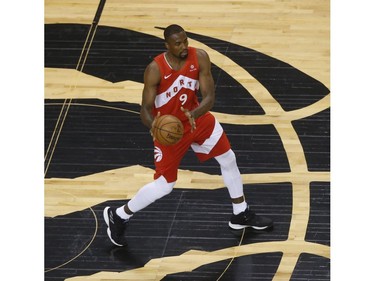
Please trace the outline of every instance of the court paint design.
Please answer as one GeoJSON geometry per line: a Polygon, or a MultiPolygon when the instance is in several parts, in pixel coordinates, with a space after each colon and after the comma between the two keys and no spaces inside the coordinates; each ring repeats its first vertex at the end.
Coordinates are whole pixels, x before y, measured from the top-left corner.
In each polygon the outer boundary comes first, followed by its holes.
{"type": "MultiPolygon", "coordinates": [[[[142,47],[136,46],[119,56],[127,63],[118,62],[119,53],[110,53],[113,42],[102,40],[94,44],[100,38],[117,38],[116,31],[123,34],[117,37],[133,41],[139,34],[132,31],[99,26],[82,74],[74,70],[75,57],[71,55],[72,63],[66,60],[67,56],[56,55],[76,49],[77,54],[83,37],[72,31],[79,29],[83,35],[89,26],[46,26],[46,32],[51,27],[51,34],[63,34],[61,42],[65,42],[67,33],[80,39],[66,41],[73,45],[58,46],[59,40],[46,36],[46,73],[53,71],[55,76],[70,70],[67,77],[77,75],[76,84],[69,93],[75,95],[70,102],[68,112],[46,173],[46,206],[52,197],[66,203],[67,212],[49,214],[46,207],[46,278],[66,278],[93,274],[97,277],[104,273],[105,278],[117,278],[120,271],[123,279],[143,271],[153,272],[156,263],[158,280],[214,280],[206,274],[219,276],[230,258],[239,256],[233,265],[241,270],[229,270],[223,280],[242,280],[246,275],[253,280],[277,280],[280,270],[286,263],[295,265],[289,273],[291,280],[303,272],[306,264],[320,265],[319,278],[329,278],[329,90],[321,83],[283,62],[237,45],[196,34],[188,34],[189,38],[202,42],[218,53],[225,49],[225,55],[250,78],[255,78],[259,83],[255,87],[238,80],[231,72],[214,65],[213,72],[217,88],[217,103],[213,111],[223,125],[238,157],[239,166],[244,179],[246,196],[259,212],[271,215],[275,221],[275,229],[269,233],[247,233],[240,247],[238,235],[228,233],[226,223],[230,213],[226,191],[220,180],[217,166],[213,161],[201,166],[192,155],[188,155],[181,166],[180,179],[172,195],[134,219],[133,233],[129,233],[132,247],[128,249],[111,249],[104,232],[101,211],[110,200],[120,205],[134,193],[152,174],[152,145],[146,129],[139,125],[139,107],[134,94],[130,94],[130,102],[119,100],[110,102],[110,93],[96,93],[95,83],[112,83],[116,95],[116,84],[129,81],[135,92],[139,91],[143,69],[153,53],[161,52],[159,47],[138,57],[133,54],[142,47]],[[180,271],[171,272],[168,259],[186,266],[182,277],[180,271]],[[96,77],[93,89],[78,84],[96,77]],[[134,187],[123,187],[129,174],[134,187]],[[207,262],[191,262],[201,256],[207,258],[207,262]],[[96,195],[86,200],[87,188],[96,195]],[[253,265],[252,272],[243,271],[249,263],[253,265]],[[267,104],[263,104],[262,95],[267,96],[267,104]],[[299,247],[299,255],[290,245],[299,247]],[[81,100],[80,91],[88,97],[81,100]],[[296,217],[305,224],[301,228],[296,217]],[[86,204],[80,204],[81,195],[86,204]],[[122,70],[123,65],[130,66],[122,70]]],[[[50,141],[66,98],[64,94],[55,100],[46,94],[46,146],[50,141]]],[[[138,41],[145,46],[162,46],[160,39],[142,35],[138,41]]],[[[126,95],[126,88],[120,86],[121,93],[126,95]]],[[[124,46],[130,47],[125,40],[124,46]]]]}

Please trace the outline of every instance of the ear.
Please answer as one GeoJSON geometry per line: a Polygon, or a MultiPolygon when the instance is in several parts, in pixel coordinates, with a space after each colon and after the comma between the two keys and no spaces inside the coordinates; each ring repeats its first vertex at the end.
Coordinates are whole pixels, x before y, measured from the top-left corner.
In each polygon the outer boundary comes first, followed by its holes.
{"type": "Polygon", "coordinates": [[[166,42],[164,43],[167,50],[169,50],[169,48],[170,48],[168,43],[166,42]]]}

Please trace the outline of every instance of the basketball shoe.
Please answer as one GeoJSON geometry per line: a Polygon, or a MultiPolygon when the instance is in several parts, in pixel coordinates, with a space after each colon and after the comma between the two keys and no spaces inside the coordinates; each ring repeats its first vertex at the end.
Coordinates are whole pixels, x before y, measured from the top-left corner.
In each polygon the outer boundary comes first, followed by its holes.
{"type": "Polygon", "coordinates": [[[250,227],[256,230],[265,230],[270,228],[273,226],[273,222],[270,218],[258,215],[250,209],[249,205],[248,205],[245,211],[237,215],[233,214],[230,221],[229,222],[229,227],[234,230],[240,230],[245,228],[250,227]]]}
{"type": "Polygon", "coordinates": [[[116,208],[106,207],[103,212],[104,219],[108,227],[107,229],[107,233],[112,243],[117,246],[124,246],[127,244],[124,235],[127,224],[129,220],[125,220],[120,217],[116,214],[116,208]]]}

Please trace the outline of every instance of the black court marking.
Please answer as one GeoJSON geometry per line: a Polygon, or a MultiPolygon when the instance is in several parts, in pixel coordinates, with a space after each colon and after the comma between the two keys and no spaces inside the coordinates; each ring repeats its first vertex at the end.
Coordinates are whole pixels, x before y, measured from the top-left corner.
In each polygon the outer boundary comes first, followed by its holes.
{"type": "MultiPolygon", "coordinates": [[[[47,150],[45,154],[44,175],[46,176],[50,164],[57,144],[65,121],[69,111],[70,105],[73,99],[66,99],[63,104],[58,118],[47,150]]],[[[92,42],[94,38],[98,23],[101,15],[104,8],[105,0],[100,0],[100,2],[95,15],[92,23],[89,30],[88,34],[76,67],[77,70],[82,71],[91,46],[92,42]]],[[[71,82],[73,87],[76,85],[73,85],[74,81],[71,82]]]]}
{"type": "MultiPolygon", "coordinates": [[[[92,207],[98,219],[99,227],[96,236],[89,249],[65,266],[56,269],[45,274],[45,281],[63,280],[75,276],[86,276],[102,271],[120,272],[142,267],[152,259],[164,257],[178,256],[190,250],[214,251],[238,245],[241,237],[230,231],[228,225],[228,221],[232,213],[232,209],[226,187],[215,190],[204,190],[176,189],[170,194],[157,201],[133,217],[126,234],[128,244],[126,248],[115,247],[108,238],[102,213],[105,206],[120,207],[125,201],[107,201],[92,207]]],[[[271,241],[282,241],[287,240],[292,209],[292,188],[290,183],[258,184],[244,186],[245,195],[256,212],[274,218],[274,231],[266,232],[257,232],[247,228],[241,245],[271,241]]],[[[92,219],[83,222],[82,217],[89,215],[88,209],[59,217],[60,224],[50,219],[46,219],[47,234],[46,239],[47,243],[45,260],[49,262],[49,266],[60,264],[66,261],[66,252],[71,251],[77,252],[77,247],[82,247],[82,243],[77,243],[83,238],[89,240],[92,235],[92,219]],[[69,237],[74,231],[81,234],[74,239],[69,237]],[[60,249],[65,251],[60,255],[60,249]]],[[[272,276],[278,266],[279,258],[274,258],[274,253],[266,253],[253,260],[252,265],[260,269],[263,261],[272,262],[264,268],[263,274],[272,276]]],[[[230,262],[225,259],[222,263],[204,266],[208,271],[209,277],[205,280],[216,280],[230,262]]],[[[247,261],[246,256],[234,260],[232,266],[236,267],[242,261],[247,261]]],[[[230,276],[234,273],[230,267],[221,280],[230,280],[225,275],[230,276]]],[[[194,276],[198,273],[195,271],[183,274],[187,276],[194,276]]]]}
{"type": "MultiPolygon", "coordinates": [[[[123,249],[113,247],[107,237],[105,224],[102,218],[102,210],[107,204],[120,207],[124,201],[107,202],[93,207],[99,218],[98,234],[89,249],[69,264],[45,274],[46,281],[64,280],[70,277],[92,274],[99,271],[112,271],[119,272],[141,267],[153,258],[178,255],[192,249],[210,251],[238,245],[238,239],[228,228],[227,223],[231,213],[227,190],[223,188],[219,190],[174,190],[170,196],[164,198],[138,213],[132,220],[127,237],[130,247],[123,249]]],[[[106,170],[140,164],[145,167],[153,167],[153,144],[147,128],[141,125],[139,117],[139,105],[121,102],[111,103],[94,99],[85,99],[90,107],[79,105],[71,106],[46,177],[69,178],[92,174],[106,170]],[[109,110],[116,107],[124,110],[109,110]]],[[[301,108],[319,100],[329,92],[321,83],[283,62],[247,48],[213,38],[189,33],[191,37],[226,55],[243,67],[270,91],[286,111],[301,108]]],[[[119,28],[98,26],[91,48],[82,72],[113,82],[128,80],[142,82],[143,70],[152,57],[165,50],[161,40],[149,35],[119,28]]],[[[278,133],[272,125],[247,126],[223,124],[225,130],[236,154],[241,173],[274,172],[291,171],[278,133]]],[[[260,234],[254,232],[244,237],[244,244],[288,239],[292,207],[292,189],[290,183],[245,186],[246,197],[256,212],[271,216],[275,222],[274,231],[260,234]]],[[[75,68],[84,43],[82,39],[89,31],[89,25],[67,24],[46,25],[46,67],[75,68]]],[[[264,114],[263,110],[247,91],[225,71],[213,65],[213,74],[216,82],[217,96],[214,111],[232,114],[264,114]]],[[[329,133],[319,131],[329,127],[329,110],[319,115],[292,123],[301,139],[308,163],[312,169],[320,169],[321,154],[327,157],[329,133]],[[313,136],[304,134],[319,120],[319,125],[313,136]],[[316,146],[312,137],[318,139],[320,135],[325,135],[316,146]]],[[[222,280],[240,280],[244,275],[255,280],[259,277],[271,280],[280,263],[280,253],[269,253],[255,256],[237,258],[222,280]],[[237,261],[259,269],[251,272],[247,266],[235,268],[237,261]]],[[[329,245],[329,234],[326,220],[321,224],[316,224],[329,204],[327,192],[313,184],[312,189],[312,209],[306,239],[329,245]]],[[[311,268],[310,275],[329,276],[329,259],[301,255],[292,278],[304,278],[305,272],[311,268]],[[317,262],[315,267],[309,267],[310,262],[317,262]]],[[[215,161],[208,161],[202,166],[190,151],[182,162],[179,168],[219,175],[220,169],[215,161]]],[[[228,263],[227,259],[218,266],[209,264],[192,272],[184,273],[185,280],[193,280],[202,268],[207,281],[217,278],[228,263]]],[[[46,140],[50,140],[59,110],[55,100],[46,100],[46,140]]],[[[55,259],[56,263],[65,261],[66,256],[58,256],[59,240],[54,236],[49,236],[45,238],[48,245],[46,260],[55,259]]],[[[51,227],[50,221],[46,219],[46,228],[51,227]]],[[[172,275],[164,280],[176,280],[172,275]]],[[[324,171],[330,167],[324,164],[324,171]]],[[[82,231],[88,230],[82,224],[82,231]]]]}
{"type": "Polygon", "coordinates": [[[79,257],[90,247],[92,242],[95,238],[98,230],[98,220],[96,215],[91,208],[85,211],[77,212],[64,216],[58,216],[54,218],[45,218],[45,229],[44,233],[46,241],[45,246],[45,273],[50,272],[67,265],[79,257]]]}

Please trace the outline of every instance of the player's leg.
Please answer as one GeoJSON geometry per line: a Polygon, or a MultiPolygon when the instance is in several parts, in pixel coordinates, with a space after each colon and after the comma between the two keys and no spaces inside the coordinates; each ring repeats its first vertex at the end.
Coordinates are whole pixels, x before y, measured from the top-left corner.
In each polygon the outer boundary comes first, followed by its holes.
{"type": "Polygon", "coordinates": [[[247,207],[247,204],[245,200],[243,189],[243,185],[241,175],[237,165],[236,158],[234,153],[231,148],[227,151],[220,155],[215,157],[215,158],[220,165],[221,172],[223,179],[224,183],[228,190],[230,196],[232,200],[233,212],[236,216],[237,215],[242,212],[244,212],[247,207]]]}
{"type": "Polygon", "coordinates": [[[110,239],[115,245],[119,246],[123,246],[127,243],[124,238],[124,233],[128,222],[130,218],[134,213],[139,211],[145,208],[152,203],[168,194],[172,191],[175,182],[168,183],[164,177],[161,176],[152,182],[147,184],[140,189],[136,194],[127,204],[120,207],[119,208],[107,207],[104,210],[104,218],[107,225],[107,233],[110,239]]]}
{"type": "Polygon", "coordinates": [[[253,212],[245,200],[242,181],[240,173],[236,162],[236,158],[234,153],[231,149],[221,155],[214,157],[220,165],[221,170],[224,182],[228,189],[231,199],[232,197],[233,214],[229,222],[230,228],[238,230],[248,227],[259,230],[264,230],[273,226],[273,222],[270,218],[258,215],[253,212]]]}
{"type": "Polygon", "coordinates": [[[126,245],[124,235],[128,221],[133,215],[133,214],[145,208],[157,200],[169,194],[173,190],[177,177],[178,166],[183,156],[186,152],[189,146],[185,141],[181,140],[181,142],[173,147],[165,146],[159,144],[155,141],[154,160],[155,168],[154,181],[144,185],[128,203],[118,208],[106,207],[104,210],[104,219],[108,226],[107,233],[112,243],[118,246],[122,246],[126,245]]]}
{"type": "Polygon", "coordinates": [[[197,143],[193,144],[192,147],[198,158],[202,161],[215,157],[220,165],[222,176],[232,201],[233,211],[233,215],[228,225],[233,229],[242,229],[247,227],[251,227],[255,229],[265,229],[270,228],[273,224],[271,219],[257,215],[251,211],[246,201],[244,196],[242,179],[237,165],[235,153],[231,149],[229,141],[219,122],[212,116],[208,116],[199,124],[197,124],[197,143]],[[203,136],[205,139],[201,140],[203,136]]]}

